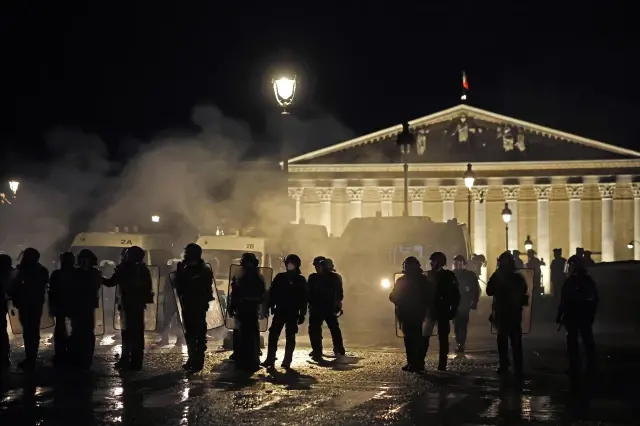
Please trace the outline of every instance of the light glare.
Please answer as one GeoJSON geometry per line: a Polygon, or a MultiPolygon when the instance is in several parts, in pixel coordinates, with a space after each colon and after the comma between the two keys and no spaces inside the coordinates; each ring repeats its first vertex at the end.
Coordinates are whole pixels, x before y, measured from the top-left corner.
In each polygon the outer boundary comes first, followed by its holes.
{"type": "Polygon", "coordinates": [[[382,288],[387,289],[391,287],[391,283],[389,279],[385,278],[381,280],[381,284],[380,282],[382,288]]]}
{"type": "Polygon", "coordinates": [[[153,223],[159,223],[160,219],[160,217],[156,215],[152,215],[154,216],[151,216],[151,219],[153,223]]]}

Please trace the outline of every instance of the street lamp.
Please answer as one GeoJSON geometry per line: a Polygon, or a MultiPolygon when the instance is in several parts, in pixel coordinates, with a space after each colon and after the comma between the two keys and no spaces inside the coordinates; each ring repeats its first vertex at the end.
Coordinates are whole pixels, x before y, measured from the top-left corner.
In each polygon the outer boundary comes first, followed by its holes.
{"type": "Polygon", "coordinates": [[[404,164],[403,166],[404,172],[404,206],[403,215],[404,217],[408,216],[408,169],[407,156],[411,151],[411,147],[415,142],[415,137],[410,131],[408,122],[404,122],[402,125],[404,130],[398,135],[397,144],[400,149],[401,153],[401,159],[404,164]]]}
{"type": "Polygon", "coordinates": [[[634,241],[630,241],[627,245],[628,250],[629,249],[633,249],[635,243],[639,243],[640,245],[640,242],[638,241],[632,240],[634,241]]]}
{"type": "Polygon", "coordinates": [[[510,210],[507,202],[505,202],[505,206],[501,213],[502,215],[503,220],[505,224],[506,238],[506,249],[508,252],[509,248],[509,239],[508,237],[509,229],[508,225],[511,219],[512,215],[512,211],[510,210]]]}
{"type": "Polygon", "coordinates": [[[151,221],[154,223],[159,223],[160,221],[160,216],[156,215],[152,215],[154,216],[151,216],[151,221]]]}
{"type": "Polygon", "coordinates": [[[472,165],[467,163],[467,169],[463,176],[464,183],[468,190],[468,226],[469,238],[471,238],[471,205],[472,197],[471,190],[474,184],[475,180],[475,174],[472,169],[472,165]]]}
{"type": "Polygon", "coordinates": [[[527,237],[524,243],[525,250],[527,251],[532,249],[533,247],[533,243],[531,240],[529,235],[527,235],[527,237]]]}
{"type": "Polygon", "coordinates": [[[13,198],[17,198],[16,197],[20,182],[15,180],[8,181],[10,190],[13,192],[13,198]]]}
{"type": "Polygon", "coordinates": [[[295,75],[291,77],[283,76],[277,79],[272,80],[272,83],[276,100],[281,107],[283,108],[282,113],[284,115],[289,114],[286,110],[294,101],[296,85],[296,79],[295,75]]]}

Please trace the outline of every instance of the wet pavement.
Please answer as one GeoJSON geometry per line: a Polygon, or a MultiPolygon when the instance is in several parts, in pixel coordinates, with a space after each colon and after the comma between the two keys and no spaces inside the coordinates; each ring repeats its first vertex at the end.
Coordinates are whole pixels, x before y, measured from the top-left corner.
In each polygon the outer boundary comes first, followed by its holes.
{"type": "MultiPolygon", "coordinates": [[[[466,357],[451,357],[450,372],[434,372],[436,341],[430,353],[428,371],[424,374],[403,373],[404,356],[400,340],[379,339],[382,343],[375,345],[361,333],[347,342],[348,356],[339,359],[327,357],[321,364],[309,360],[306,338],[300,335],[291,373],[279,368],[272,372],[262,370],[252,376],[236,372],[227,358],[230,352],[209,350],[205,372],[187,376],[180,368],[185,356],[183,347],[147,345],[144,371],[121,375],[111,367],[119,347],[108,337],[100,343],[91,373],[57,372],[50,365],[51,350],[47,347],[41,353],[38,368],[34,375],[25,375],[14,368],[2,378],[2,398],[0,402],[0,425],[192,425],[443,425],[514,425],[523,424],[636,425],[638,411],[634,396],[639,373],[634,368],[639,350],[628,346],[623,350],[607,344],[599,348],[600,373],[593,383],[581,385],[579,395],[571,395],[561,337],[558,333],[542,338],[525,338],[526,378],[521,390],[511,378],[502,379],[496,375],[497,360],[492,337],[488,335],[471,339],[466,357]]],[[[15,352],[14,362],[23,358],[19,347],[15,352]]]]}

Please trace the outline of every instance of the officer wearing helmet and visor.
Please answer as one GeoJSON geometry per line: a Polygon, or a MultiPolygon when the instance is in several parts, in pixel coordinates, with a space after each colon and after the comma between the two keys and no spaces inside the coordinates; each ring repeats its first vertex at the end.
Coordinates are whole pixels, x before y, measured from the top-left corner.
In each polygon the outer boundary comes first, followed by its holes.
{"type": "Polygon", "coordinates": [[[71,324],[71,334],[68,355],[73,367],[81,369],[87,369],[91,367],[95,349],[95,311],[99,306],[99,293],[102,283],[102,277],[100,272],[97,268],[98,260],[92,250],[84,249],[78,253],[77,260],[78,267],[74,269],[68,297],[72,300],[69,306],[69,317],[71,324]]]}
{"type": "Polygon", "coordinates": [[[304,323],[307,310],[307,282],[300,270],[301,262],[300,257],[294,254],[290,254],[283,260],[287,271],[276,274],[269,291],[269,309],[274,316],[269,331],[267,356],[262,365],[267,368],[273,368],[276,358],[277,345],[282,329],[286,327],[285,331],[286,339],[285,352],[282,367],[286,369],[290,368],[296,343],[296,335],[298,331],[298,326],[304,323]]]}
{"type": "Polygon", "coordinates": [[[309,275],[309,307],[310,311],[308,332],[312,349],[310,356],[317,361],[322,359],[322,323],[326,322],[331,334],[334,355],[341,356],[346,354],[338,318],[342,310],[342,303],[344,298],[342,277],[336,273],[332,260],[321,256],[315,258],[313,262],[316,272],[309,275]]]}
{"type": "Polygon", "coordinates": [[[528,286],[523,276],[516,271],[516,265],[513,257],[509,251],[505,251],[498,257],[498,267],[487,282],[486,294],[493,297],[493,312],[490,318],[497,330],[497,342],[499,358],[499,364],[498,373],[506,373],[509,368],[508,345],[510,340],[511,344],[515,375],[518,380],[522,380],[523,371],[522,328],[522,310],[528,303],[528,286]]]}
{"type": "Polygon", "coordinates": [[[6,295],[9,289],[12,275],[14,270],[12,266],[12,260],[10,256],[6,254],[0,254],[0,371],[10,368],[10,349],[9,338],[7,328],[7,304],[6,295]]]}
{"type": "Polygon", "coordinates": [[[213,289],[213,271],[207,266],[202,258],[202,248],[198,245],[193,243],[187,245],[184,250],[183,261],[178,266],[175,281],[175,285],[182,308],[183,323],[185,330],[185,335],[188,351],[188,360],[182,367],[193,374],[203,369],[205,357],[207,328],[206,313],[209,307],[209,303],[214,300],[213,289]]]}
{"type": "Polygon", "coordinates": [[[459,285],[460,303],[454,321],[454,331],[457,345],[456,352],[460,353],[464,353],[467,336],[470,310],[476,310],[481,292],[477,276],[472,270],[468,269],[466,260],[463,255],[456,255],[453,260],[453,268],[459,285]]]}
{"type": "Polygon", "coordinates": [[[232,293],[228,305],[228,312],[240,325],[237,345],[235,352],[236,367],[241,370],[255,372],[260,368],[259,351],[260,342],[259,319],[259,313],[266,297],[266,285],[258,270],[259,262],[254,253],[244,253],[241,258],[242,276],[233,278],[231,283],[232,293]]]}
{"type": "MultiPolygon", "coordinates": [[[[447,366],[449,347],[449,336],[451,328],[451,322],[456,316],[460,301],[459,285],[455,274],[451,271],[445,268],[447,261],[445,254],[441,252],[434,252],[430,257],[430,263],[431,269],[427,274],[427,279],[435,284],[435,295],[431,318],[437,325],[438,329],[439,351],[438,371],[445,371],[447,366]]],[[[426,336],[425,355],[428,350],[431,333],[426,336]]]]}
{"type": "Polygon", "coordinates": [[[403,263],[403,276],[397,279],[388,300],[395,304],[395,314],[403,332],[407,363],[402,369],[403,371],[418,372],[424,372],[426,351],[425,346],[426,342],[424,337],[423,324],[430,318],[430,310],[434,303],[435,289],[435,283],[427,279],[417,258],[410,256],[403,263]]]}
{"type": "Polygon", "coordinates": [[[69,338],[66,326],[66,321],[70,316],[71,300],[73,296],[71,289],[75,275],[75,255],[70,252],[66,252],[59,255],[60,267],[51,273],[49,291],[49,307],[51,315],[55,317],[55,326],[53,335],[54,345],[54,351],[53,362],[54,366],[59,366],[66,360],[66,356],[69,349],[69,338]]]}
{"type": "Polygon", "coordinates": [[[22,258],[17,268],[17,274],[9,289],[9,296],[12,300],[14,306],[19,312],[19,319],[22,327],[26,359],[18,364],[18,368],[30,370],[35,367],[40,341],[40,324],[43,311],[47,284],[49,280],[49,274],[47,269],[39,263],[40,254],[36,249],[29,247],[21,253],[22,258]]]}
{"type": "Polygon", "coordinates": [[[566,330],[566,343],[570,366],[571,378],[575,381],[581,373],[581,364],[577,337],[581,337],[584,346],[586,359],[586,372],[595,373],[596,366],[595,344],[593,334],[593,325],[599,301],[599,297],[595,282],[587,272],[587,264],[584,257],[575,255],[570,257],[567,263],[569,267],[569,274],[561,289],[561,299],[558,309],[556,320],[558,324],[563,324],[566,330]]]}
{"type": "Polygon", "coordinates": [[[126,250],[123,261],[118,265],[111,278],[103,278],[103,284],[108,287],[118,286],[119,298],[118,308],[123,320],[121,335],[122,339],[122,352],[119,360],[116,364],[116,368],[129,369],[136,371],[142,368],[144,352],[144,314],[147,304],[153,304],[153,285],[150,271],[144,263],[145,251],[137,246],[132,246],[126,250]]]}

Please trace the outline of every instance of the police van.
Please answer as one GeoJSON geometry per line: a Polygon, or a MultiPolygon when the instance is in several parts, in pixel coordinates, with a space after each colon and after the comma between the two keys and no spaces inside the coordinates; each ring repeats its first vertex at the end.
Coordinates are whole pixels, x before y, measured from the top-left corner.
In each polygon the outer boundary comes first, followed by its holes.
{"type": "MultiPolygon", "coordinates": [[[[261,267],[271,267],[271,256],[266,253],[266,240],[262,238],[250,237],[234,235],[200,235],[196,242],[203,250],[203,260],[211,265],[214,275],[219,295],[223,296],[223,308],[228,289],[230,268],[233,264],[239,264],[242,254],[249,252],[254,254],[257,258],[261,267]],[[220,293],[224,291],[224,296],[220,293]]],[[[271,283],[266,283],[268,287],[271,283]]]]}
{"type": "Polygon", "coordinates": [[[388,296],[394,284],[394,273],[401,272],[403,260],[410,256],[415,256],[420,262],[424,270],[429,270],[429,258],[432,253],[438,251],[445,253],[449,265],[456,254],[463,254],[468,260],[470,252],[470,246],[467,226],[454,219],[444,222],[436,222],[427,217],[377,217],[355,218],[349,221],[340,239],[340,252],[335,258],[344,280],[345,303],[354,306],[367,306],[370,313],[382,311],[376,307],[388,307],[388,296]]]}

